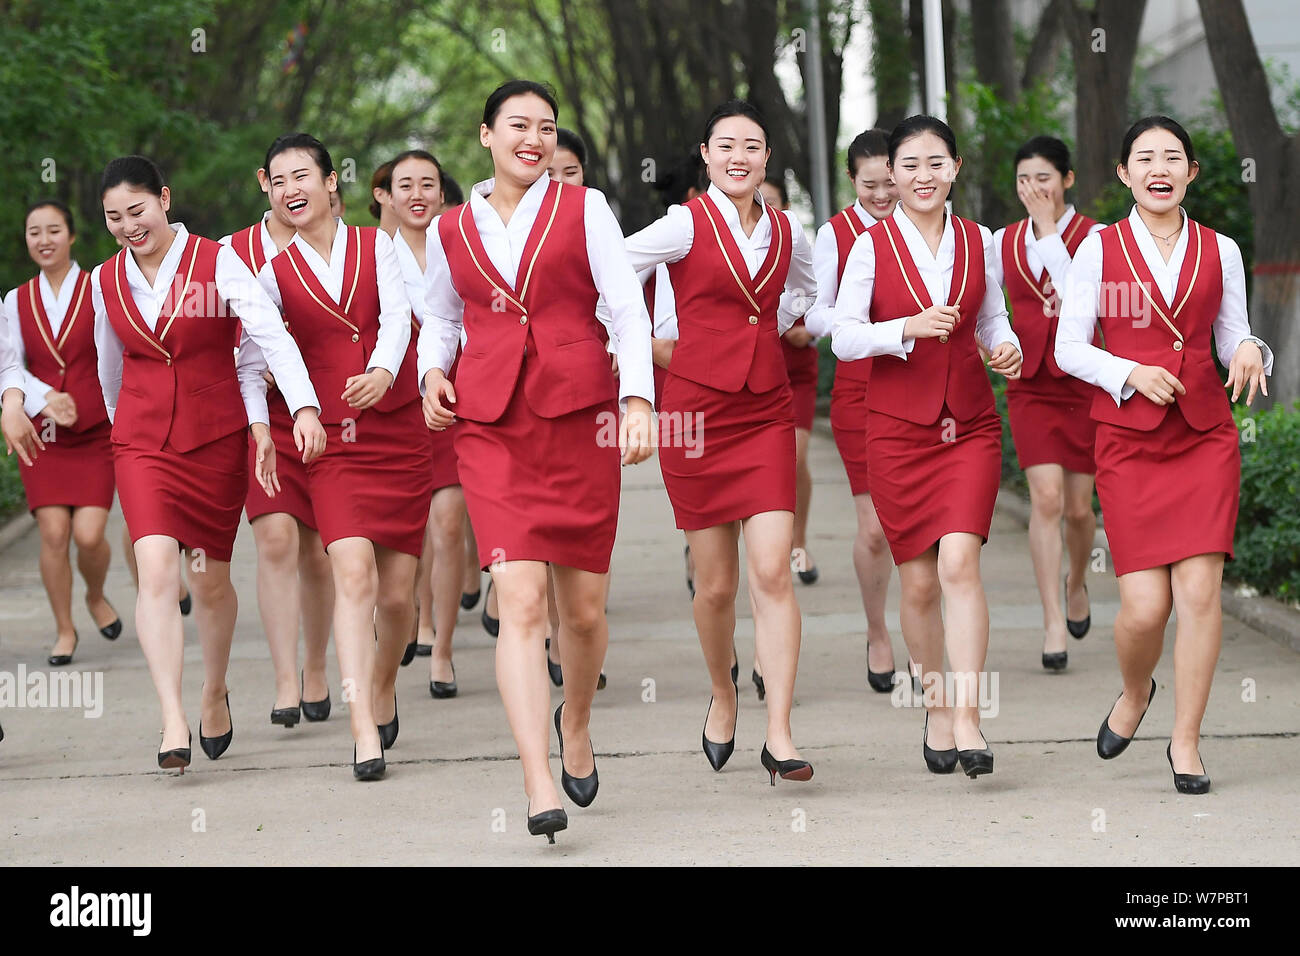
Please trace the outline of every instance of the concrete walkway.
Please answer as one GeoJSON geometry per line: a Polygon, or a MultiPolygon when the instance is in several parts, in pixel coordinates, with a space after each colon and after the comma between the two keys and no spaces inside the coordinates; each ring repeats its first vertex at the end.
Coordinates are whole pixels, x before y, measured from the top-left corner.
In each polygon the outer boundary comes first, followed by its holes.
{"type": "MultiPolygon", "coordinates": [[[[108,589],[127,625],[113,645],[96,635],[77,589],[73,602],[82,638],[72,670],[103,683],[102,715],[88,719],[84,707],[1,707],[0,860],[18,864],[720,864],[1295,864],[1300,861],[1295,794],[1300,787],[1300,656],[1229,618],[1201,750],[1215,789],[1206,798],[1176,795],[1164,753],[1172,718],[1172,625],[1158,676],[1159,691],[1139,737],[1122,758],[1106,764],[1095,757],[1095,731],[1121,687],[1110,637],[1118,596],[1111,574],[1092,575],[1093,630],[1070,646],[1070,670],[1050,676],[1039,666],[1041,614],[1022,525],[1000,512],[982,563],[993,618],[989,668],[998,675],[999,713],[983,725],[996,757],[996,773],[977,780],[926,773],[920,751],[923,714],[867,689],[862,610],[849,556],[855,521],[846,481],[831,439],[817,432],[810,447],[815,488],[810,546],[822,575],[814,587],[796,586],[805,624],[793,727],[802,752],[816,767],[813,782],[770,785],[757,760],[765,722],[748,677],[754,638],[744,595],[737,638],[742,676],[737,750],[722,773],[712,772],[698,746],[709,692],[683,579],[681,544],[655,463],[626,470],[610,612],[612,641],[592,725],[602,783],[599,798],[587,811],[569,806],[570,826],[553,848],[525,832],[522,778],[493,678],[493,645],[473,613],[463,613],[455,644],[460,697],[438,702],[428,696],[427,658],[419,658],[399,676],[401,731],[384,782],[367,786],[352,781],[350,737],[331,650],[334,717],[288,730],[270,725],[273,676],[257,613],[252,536],[242,528],[233,570],[242,603],[229,677],[235,734],[229,753],[212,763],[194,746],[195,762],[182,778],[155,768],[160,711],[132,625],[132,588],[117,554],[108,589]]],[[[53,630],[37,568],[38,539],[30,534],[0,554],[0,682],[44,669],[53,630]]],[[[200,666],[195,624],[188,618],[185,693],[196,737],[200,666]]],[[[897,662],[904,664],[895,578],[889,604],[897,662]]],[[[122,519],[115,513],[109,531],[116,550],[122,519]]]]}

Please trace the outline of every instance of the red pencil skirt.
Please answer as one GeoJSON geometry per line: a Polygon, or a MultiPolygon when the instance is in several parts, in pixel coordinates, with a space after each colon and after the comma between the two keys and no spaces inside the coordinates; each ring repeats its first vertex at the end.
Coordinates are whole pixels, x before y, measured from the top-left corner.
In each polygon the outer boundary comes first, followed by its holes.
{"type": "Polygon", "coordinates": [[[1230,419],[1205,433],[1191,428],[1174,406],[1155,430],[1139,431],[1104,423],[1097,425],[1096,484],[1116,576],[1169,564],[1194,555],[1221,552],[1231,558],[1239,504],[1241,465],[1238,430],[1230,419]]]}
{"type": "Polygon", "coordinates": [[[833,436],[848,477],[851,491],[854,496],[870,493],[869,468],[866,445],[867,395],[867,383],[837,374],[832,387],[830,411],[830,420],[833,436]]]}
{"type": "Polygon", "coordinates": [[[418,400],[382,413],[372,408],[360,413],[352,425],[326,424],[327,444],[324,454],[307,465],[308,485],[314,515],[325,547],[342,538],[361,536],[374,544],[418,557],[421,553],[432,494],[432,450],[418,400]]]}
{"type": "Polygon", "coordinates": [[[119,444],[113,444],[114,466],[119,501],[132,542],[149,535],[165,535],[176,539],[185,548],[203,551],[210,559],[229,562],[246,496],[248,462],[246,429],[238,430],[191,451],[179,452],[168,441],[160,451],[119,444]]]}
{"type": "Polygon", "coordinates": [[[936,423],[922,426],[870,409],[867,416],[867,453],[870,460],[872,499],[896,565],[921,555],[948,533],[969,532],[987,541],[999,483],[1001,466],[1001,422],[992,404],[970,421],[957,421],[945,403],[936,423]]]}
{"type": "Polygon", "coordinates": [[[457,486],[461,484],[458,467],[458,460],[455,448],[455,434],[459,427],[459,422],[455,422],[452,426],[442,431],[429,430],[432,461],[432,488],[434,492],[446,487],[457,486]]]}
{"type": "Polygon", "coordinates": [[[484,423],[462,419],[454,426],[459,472],[482,569],[499,562],[531,560],[598,573],[607,573],[616,534],[621,484],[617,402],[611,399],[552,419],[539,417],[531,408],[518,385],[503,414],[496,422],[484,423]]]}
{"type": "MultiPolygon", "coordinates": [[[[29,467],[19,463],[19,472],[25,491],[29,511],[48,506],[112,508],[115,488],[113,450],[110,438],[112,426],[106,421],[82,433],[53,425],[52,440],[45,440],[45,448],[29,467]]],[[[36,429],[43,437],[50,434],[43,417],[33,420],[36,429]]]]}
{"type": "Polygon", "coordinates": [[[811,430],[815,413],[819,353],[815,345],[799,348],[791,346],[782,338],[781,343],[793,396],[793,412],[795,427],[800,429],[811,430]]]}
{"type": "Polygon", "coordinates": [[[317,526],[308,489],[307,469],[302,461],[293,436],[293,419],[281,393],[277,390],[268,394],[269,425],[276,451],[276,470],[281,491],[273,498],[268,496],[256,478],[256,443],[250,433],[248,441],[248,486],[245,504],[245,511],[249,522],[266,514],[281,513],[289,514],[306,526],[315,530],[317,526]]]}
{"type": "Polygon", "coordinates": [[[1096,424],[1089,413],[1096,388],[1073,377],[1055,378],[1047,373],[1045,364],[1033,378],[1008,381],[1007,386],[1008,417],[1019,464],[1022,470],[1038,464],[1056,464],[1071,472],[1093,474],[1096,470],[1094,451],[1096,424]]]}
{"type": "Polygon", "coordinates": [[[678,529],[697,530],[720,525],[770,511],[795,511],[795,447],[792,391],[786,384],[756,395],[746,387],[735,393],[722,392],[670,373],[666,383],[660,418],[660,465],[678,529]]]}

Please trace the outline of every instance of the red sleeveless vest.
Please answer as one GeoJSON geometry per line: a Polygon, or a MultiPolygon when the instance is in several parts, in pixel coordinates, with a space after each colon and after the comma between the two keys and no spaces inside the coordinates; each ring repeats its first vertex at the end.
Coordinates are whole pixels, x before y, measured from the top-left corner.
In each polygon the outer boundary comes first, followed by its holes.
{"type": "Polygon", "coordinates": [[[778,332],[777,310],[791,262],[792,230],[788,218],[766,205],[772,236],[767,256],[753,279],[723,216],[706,193],[684,204],[693,215],[694,237],[691,251],[682,259],[667,266],[676,298],[679,336],[669,367],[671,373],[722,392],[736,392],[746,386],[754,393],[764,392],[789,382],[778,332]]]}
{"type": "Polygon", "coordinates": [[[457,416],[488,424],[502,417],[522,379],[523,398],[539,417],[550,419],[617,398],[618,391],[605,347],[605,332],[595,313],[598,296],[586,251],[585,188],[550,182],[521,257],[515,285],[507,284],[490,260],[480,238],[469,202],[440,216],[439,232],[455,288],[464,303],[464,324],[467,340],[455,378],[457,416]]]}
{"type": "MultiPolygon", "coordinates": [[[[867,228],[852,206],[844,209],[830,220],[837,247],[837,283],[842,282],[848,256],[855,241],[867,228]]],[[[836,363],[835,375],[847,381],[868,382],[871,374],[871,357],[847,362],[841,360],[836,363]]]]}
{"type": "Polygon", "coordinates": [[[230,345],[236,319],[216,290],[216,259],[221,246],[216,242],[190,233],[172,285],[153,332],[149,329],[128,287],[125,249],[101,265],[99,276],[107,318],[124,346],[122,385],[115,413],[112,441],[157,450],[169,442],[179,452],[189,451],[248,427],[230,345]]]}
{"type": "Polygon", "coordinates": [[[1204,432],[1232,419],[1230,405],[1214,363],[1211,333],[1223,296],[1222,269],[1215,232],[1188,219],[1188,243],[1172,306],[1164,300],[1137,245],[1127,218],[1101,232],[1103,254],[1099,320],[1109,352],[1145,365],[1160,365],[1176,376],[1187,390],[1170,406],[1156,405],[1138,392],[1117,407],[1110,396],[1100,392],[1094,399],[1091,415],[1095,420],[1143,431],[1155,429],[1171,408],[1176,408],[1191,428],[1204,432]]]}
{"type": "Polygon", "coordinates": [[[57,336],[53,332],[39,288],[39,276],[24,284],[17,292],[17,306],[20,326],[29,372],[55,389],[72,395],[77,411],[77,421],[68,429],[73,432],[87,431],[105,422],[107,415],[98,378],[97,355],[94,339],[94,308],[92,300],[90,271],[82,270],[78,274],[69,307],[57,336]]]}
{"type": "MultiPolygon", "coordinates": [[[[1035,279],[1027,261],[1026,233],[1033,226],[1027,218],[1005,228],[1002,241],[1004,284],[1011,304],[1013,327],[1022,345],[1022,379],[1032,378],[1044,364],[1050,377],[1057,378],[1067,377],[1054,360],[1054,352],[1060,306],[1059,294],[1053,287],[1046,267],[1035,279]]],[[[1072,259],[1096,221],[1076,213],[1061,237],[1072,259]]],[[[1100,345],[1100,339],[1094,336],[1094,345],[1100,345]]]]}
{"type": "MultiPolygon", "coordinates": [[[[945,304],[958,306],[962,317],[945,344],[934,338],[917,339],[906,361],[891,355],[873,356],[871,388],[867,392],[868,408],[923,426],[938,422],[944,402],[959,421],[969,421],[993,404],[993,396],[975,338],[976,321],[986,288],[982,238],[976,223],[952,215],[955,246],[950,290],[945,304]]],[[[874,245],[876,268],[869,318],[874,323],[917,314],[933,304],[899,229],[891,216],[867,229],[874,245]]]]}
{"type": "MultiPolygon", "coordinates": [[[[262,240],[263,223],[258,222],[236,233],[231,236],[231,248],[248,267],[255,277],[267,262],[262,240]]],[[[238,349],[242,338],[242,326],[237,322],[234,348],[238,349]]],[[[268,402],[279,396],[278,392],[268,394],[268,402]]]]}

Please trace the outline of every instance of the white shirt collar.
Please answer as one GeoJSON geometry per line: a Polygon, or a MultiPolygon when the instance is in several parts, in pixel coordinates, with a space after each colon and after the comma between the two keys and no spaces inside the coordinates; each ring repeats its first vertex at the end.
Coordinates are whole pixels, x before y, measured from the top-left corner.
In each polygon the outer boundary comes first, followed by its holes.
{"type": "Polygon", "coordinates": [[[52,323],[61,322],[81,270],[77,262],[73,260],[57,295],[54,293],[52,285],[42,269],[38,274],[38,287],[46,308],[47,314],[52,323]],[[52,312],[51,308],[52,303],[55,307],[52,312]]]}
{"type": "Polygon", "coordinates": [[[327,264],[316,251],[302,236],[300,232],[295,234],[290,244],[296,244],[307,262],[315,270],[337,268],[341,274],[343,258],[346,254],[347,230],[346,226],[337,216],[334,220],[335,230],[331,245],[330,259],[327,264]]]}
{"type": "Polygon", "coordinates": [[[917,227],[907,215],[901,202],[895,205],[892,215],[915,261],[920,256],[933,263],[951,265],[955,252],[955,239],[951,213],[946,213],[944,219],[944,227],[937,253],[931,253],[929,246],[917,227]]]}
{"type": "MultiPolygon", "coordinates": [[[[549,175],[544,174],[531,185],[525,193],[511,218],[511,224],[521,217],[531,223],[535,218],[551,182],[549,175]]],[[[470,195],[470,204],[476,223],[481,223],[480,217],[490,214],[500,221],[500,215],[487,201],[486,197],[492,193],[495,185],[495,178],[490,178],[473,185],[470,195]]]]}

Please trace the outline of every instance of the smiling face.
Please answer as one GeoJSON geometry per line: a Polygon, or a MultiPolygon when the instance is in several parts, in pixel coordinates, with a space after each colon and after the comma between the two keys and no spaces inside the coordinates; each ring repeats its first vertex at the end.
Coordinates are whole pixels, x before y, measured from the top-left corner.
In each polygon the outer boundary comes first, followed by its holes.
{"type": "Polygon", "coordinates": [[[556,151],[556,122],[554,113],[545,100],[533,93],[525,93],[510,97],[502,103],[491,127],[480,124],[480,143],[492,153],[495,178],[511,180],[519,186],[529,187],[548,171],[556,151]]]}
{"type": "Polygon", "coordinates": [[[903,141],[899,146],[890,170],[897,187],[900,201],[911,210],[921,213],[931,213],[942,208],[950,193],[952,184],[960,170],[961,160],[951,155],[943,139],[932,132],[925,131],[903,141]]]}
{"type": "Polygon", "coordinates": [[[765,171],[770,152],[761,126],[745,116],[731,116],[719,120],[715,123],[708,142],[701,147],[701,154],[704,160],[709,180],[732,199],[742,199],[753,194],[765,178],[765,171]]]}
{"type": "Polygon", "coordinates": [[[1020,161],[1016,168],[1016,185],[1027,184],[1035,190],[1041,192],[1046,192],[1051,199],[1057,212],[1057,219],[1065,210],[1065,191],[1073,186],[1075,179],[1073,170],[1063,177],[1058,169],[1046,158],[1039,156],[1031,156],[1020,161]]]}
{"type": "Polygon", "coordinates": [[[123,182],[107,190],[102,197],[106,226],[120,245],[133,251],[137,257],[148,258],[170,246],[171,239],[167,216],[170,205],[170,190],[164,186],[159,197],[143,187],[123,182]]]}
{"type": "Polygon", "coordinates": [[[71,234],[61,211],[55,207],[43,206],[32,211],[26,218],[25,235],[29,255],[41,270],[57,270],[67,266],[70,260],[72,243],[76,240],[71,234]]]}
{"type": "Polygon", "coordinates": [[[295,229],[300,230],[312,223],[333,217],[330,194],[337,190],[337,174],[333,171],[326,178],[310,152],[300,149],[290,149],[277,154],[271,161],[269,172],[270,189],[269,198],[275,214],[289,223],[295,229]]]}
{"type": "Polygon", "coordinates": [[[398,163],[392,170],[392,204],[401,225],[409,229],[424,230],[442,209],[442,189],[438,166],[430,161],[416,157],[410,157],[398,163]]]}
{"type": "Polygon", "coordinates": [[[584,185],[584,175],[583,168],[576,154],[571,150],[563,148],[556,148],[549,169],[549,174],[551,178],[566,184],[580,186],[584,185]]]}
{"type": "Polygon", "coordinates": [[[887,158],[883,156],[870,156],[858,160],[856,174],[850,177],[858,200],[871,216],[878,221],[885,219],[891,214],[899,198],[898,190],[891,179],[887,158]]]}
{"type": "Polygon", "coordinates": [[[1189,162],[1186,150],[1176,135],[1165,129],[1155,128],[1144,131],[1134,141],[1126,163],[1117,166],[1117,176],[1131,189],[1135,204],[1151,213],[1161,215],[1177,209],[1185,196],[1188,184],[1196,178],[1200,167],[1194,162],[1189,162]]]}

